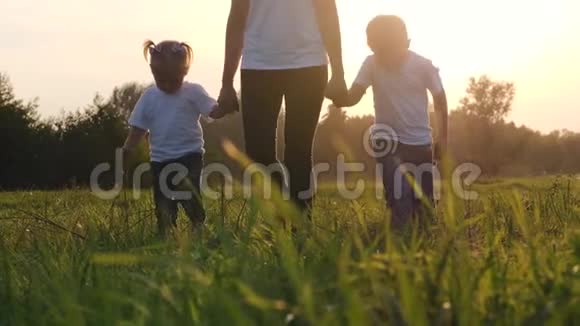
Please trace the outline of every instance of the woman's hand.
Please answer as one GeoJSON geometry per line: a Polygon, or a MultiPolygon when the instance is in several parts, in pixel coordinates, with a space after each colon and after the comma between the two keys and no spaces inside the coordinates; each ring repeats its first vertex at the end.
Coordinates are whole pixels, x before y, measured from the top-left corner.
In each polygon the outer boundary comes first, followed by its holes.
{"type": "Polygon", "coordinates": [[[224,86],[221,90],[217,101],[219,106],[217,110],[219,114],[223,114],[221,117],[225,116],[227,114],[239,111],[239,104],[238,97],[236,91],[233,86],[224,86]]]}
{"type": "Polygon", "coordinates": [[[325,97],[337,103],[343,104],[348,101],[348,91],[344,77],[337,77],[333,76],[330,80],[326,88],[325,97]]]}

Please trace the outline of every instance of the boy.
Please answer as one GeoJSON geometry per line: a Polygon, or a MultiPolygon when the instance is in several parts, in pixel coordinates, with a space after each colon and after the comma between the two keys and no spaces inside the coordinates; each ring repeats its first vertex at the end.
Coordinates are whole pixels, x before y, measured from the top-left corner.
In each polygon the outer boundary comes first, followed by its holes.
{"type": "Polygon", "coordinates": [[[404,21],[396,16],[385,15],[374,18],[369,24],[367,30],[368,45],[374,54],[366,59],[345,101],[335,101],[335,105],[347,107],[357,105],[369,86],[373,87],[375,111],[375,128],[386,127],[392,131],[372,140],[392,143],[391,151],[377,158],[383,169],[383,181],[388,205],[392,212],[392,226],[400,229],[421,206],[423,199],[432,205],[433,199],[433,169],[432,132],[429,121],[427,90],[433,95],[434,108],[438,118],[439,133],[437,159],[445,152],[447,143],[447,104],[446,95],[438,71],[429,60],[409,50],[410,43],[404,21]],[[415,169],[414,178],[420,182],[421,193],[415,194],[414,187],[402,173],[409,165],[415,169]]]}

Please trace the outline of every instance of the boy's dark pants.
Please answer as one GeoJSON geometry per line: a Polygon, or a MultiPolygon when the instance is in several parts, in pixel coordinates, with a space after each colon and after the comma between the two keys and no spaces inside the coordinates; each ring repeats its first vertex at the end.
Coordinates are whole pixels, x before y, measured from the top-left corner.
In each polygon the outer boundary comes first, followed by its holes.
{"type": "Polygon", "coordinates": [[[154,192],[155,210],[158,222],[159,234],[164,235],[173,227],[177,227],[177,219],[178,203],[180,203],[186,214],[190,219],[195,229],[199,228],[203,223],[205,219],[205,211],[201,199],[201,176],[203,164],[203,155],[199,153],[193,153],[174,160],[162,162],[151,162],[154,185],[154,192]]]}
{"type": "Polygon", "coordinates": [[[383,178],[383,183],[388,206],[392,212],[392,224],[395,229],[399,229],[409,222],[410,218],[414,215],[420,213],[425,204],[432,206],[434,202],[433,195],[434,184],[433,175],[433,155],[431,145],[421,146],[417,146],[407,145],[399,143],[395,151],[377,159],[382,164],[383,178]],[[413,183],[418,185],[422,191],[422,195],[415,192],[413,183]],[[407,166],[407,173],[403,173],[403,166],[407,166]]]}
{"type": "MultiPolygon", "coordinates": [[[[288,172],[288,177],[290,197],[300,209],[305,210],[310,207],[314,191],[311,187],[312,157],[312,145],[324,98],[324,93],[328,79],[327,66],[320,66],[299,69],[277,70],[241,70],[242,107],[246,154],[255,162],[268,166],[279,163],[276,157],[276,137],[277,123],[283,99],[285,99],[285,139],[284,162],[288,172]],[[303,191],[310,191],[310,193],[299,195],[303,191]]],[[[283,175],[274,175],[279,185],[283,185],[283,175]]]]}

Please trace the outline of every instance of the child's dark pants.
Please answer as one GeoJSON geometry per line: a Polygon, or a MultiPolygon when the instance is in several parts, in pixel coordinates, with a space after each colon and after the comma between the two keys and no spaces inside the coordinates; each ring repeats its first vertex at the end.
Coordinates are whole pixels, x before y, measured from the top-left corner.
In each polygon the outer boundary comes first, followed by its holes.
{"type": "Polygon", "coordinates": [[[166,235],[169,230],[177,225],[177,221],[178,203],[180,203],[193,225],[194,229],[200,228],[205,219],[205,211],[201,199],[201,176],[203,164],[203,155],[199,153],[193,153],[174,160],[162,162],[151,162],[154,181],[154,193],[155,209],[160,235],[166,235]]]}
{"type": "Polygon", "coordinates": [[[379,163],[382,164],[383,176],[383,183],[388,206],[392,212],[392,224],[395,229],[399,229],[409,222],[410,218],[414,215],[420,213],[422,208],[426,205],[433,206],[433,182],[433,159],[432,148],[430,145],[422,146],[416,146],[401,144],[399,143],[395,151],[377,159],[379,163]],[[415,192],[414,184],[416,184],[422,193],[415,192]]]}

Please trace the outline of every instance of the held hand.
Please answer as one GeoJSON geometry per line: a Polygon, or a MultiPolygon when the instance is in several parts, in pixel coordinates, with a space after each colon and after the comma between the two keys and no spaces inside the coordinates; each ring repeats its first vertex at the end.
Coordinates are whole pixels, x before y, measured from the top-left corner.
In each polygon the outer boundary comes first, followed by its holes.
{"type": "Polygon", "coordinates": [[[229,112],[228,112],[220,106],[218,104],[214,109],[209,115],[210,118],[215,120],[220,119],[226,116],[229,112]]]}
{"type": "Polygon", "coordinates": [[[349,103],[346,101],[336,100],[336,99],[332,101],[334,106],[340,108],[344,108],[349,106],[349,103]]]}
{"type": "Polygon", "coordinates": [[[326,88],[325,97],[337,103],[335,104],[342,104],[348,101],[348,89],[345,81],[343,76],[339,77],[335,77],[333,76],[330,80],[326,88]]]}
{"type": "Polygon", "coordinates": [[[233,87],[229,86],[224,86],[221,90],[217,101],[219,106],[218,113],[215,113],[222,117],[230,113],[239,111],[239,103],[236,91],[233,87]]]}

